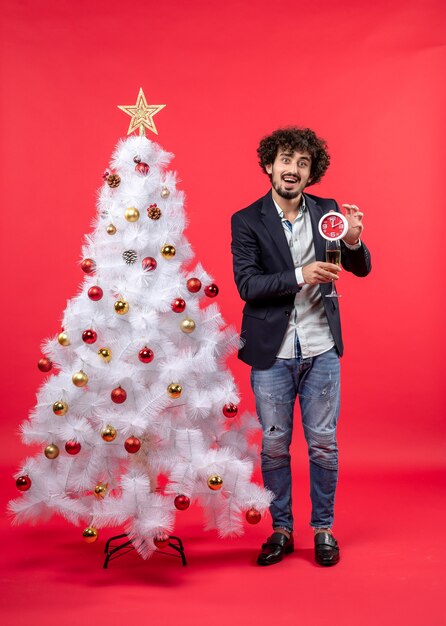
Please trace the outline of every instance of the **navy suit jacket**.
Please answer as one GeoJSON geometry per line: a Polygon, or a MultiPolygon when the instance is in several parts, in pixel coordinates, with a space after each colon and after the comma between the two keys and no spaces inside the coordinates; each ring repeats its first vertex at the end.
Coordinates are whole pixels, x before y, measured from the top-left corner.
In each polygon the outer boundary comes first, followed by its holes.
{"type": "MultiPolygon", "coordinates": [[[[295,268],[281,219],[275,206],[270,191],[267,195],[232,216],[232,241],[231,245],[235,281],[241,298],[246,302],[244,307],[241,334],[243,345],[239,352],[239,358],[250,365],[263,369],[270,367],[273,363],[282,343],[294,305],[295,294],[300,290],[295,275],[295,268]]],[[[332,210],[340,212],[335,200],[321,198],[305,193],[306,204],[311,220],[316,261],[325,261],[325,242],[318,230],[318,224],[322,215],[332,210]]],[[[341,261],[343,268],[359,276],[365,276],[371,271],[371,260],[369,251],[363,242],[359,250],[349,250],[341,240],[341,261]]],[[[339,311],[337,299],[324,297],[331,289],[331,283],[319,285],[329,326],[339,355],[343,355],[343,346],[339,311]]]]}

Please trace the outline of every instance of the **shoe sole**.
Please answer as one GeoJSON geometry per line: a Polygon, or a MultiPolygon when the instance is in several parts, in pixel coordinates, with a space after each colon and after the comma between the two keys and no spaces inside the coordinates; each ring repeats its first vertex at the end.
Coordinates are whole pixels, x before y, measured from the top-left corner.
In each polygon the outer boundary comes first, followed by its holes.
{"type": "Polygon", "coordinates": [[[321,566],[324,567],[328,567],[336,565],[340,560],[339,556],[338,558],[330,561],[321,561],[316,558],[315,559],[316,563],[321,566]]]}

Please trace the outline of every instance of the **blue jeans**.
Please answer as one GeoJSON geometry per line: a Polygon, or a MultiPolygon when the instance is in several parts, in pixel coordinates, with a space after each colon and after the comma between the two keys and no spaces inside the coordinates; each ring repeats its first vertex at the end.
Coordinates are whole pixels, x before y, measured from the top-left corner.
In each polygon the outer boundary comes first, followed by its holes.
{"type": "Polygon", "coordinates": [[[289,449],[292,437],[294,406],[297,395],[299,399],[303,428],[308,447],[310,470],[310,494],[312,505],[311,526],[315,528],[331,528],[334,516],[334,504],[338,473],[338,453],[336,432],[340,403],[340,365],[337,350],[333,348],[323,354],[310,358],[277,359],[269,369],[251,368],[251,382],[256,400],[257,413],[263,430],[261,460],[262,473],[265,486],[276,495],[270,509],[274,528],[293,529],[291,470],[289,449]]]}

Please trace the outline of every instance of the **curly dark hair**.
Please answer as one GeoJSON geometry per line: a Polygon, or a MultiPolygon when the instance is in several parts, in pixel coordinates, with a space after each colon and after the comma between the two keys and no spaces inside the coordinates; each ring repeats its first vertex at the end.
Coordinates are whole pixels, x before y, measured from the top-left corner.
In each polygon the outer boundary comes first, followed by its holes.
{"type": "Polygon", "coordinates": [[[327,145],[324,139],[320,138],[309,128],[288,127],[286,128],[278,129],[268,136],[262,138],[259,145],[257,152],[259,159],[259,164],[264,172],[271,178],[266,170],[266,166],[273,164],[278,153],[279,149],[286,150],[304,152],[308,152],[311,156],[311,177],[308,185],[312,185],[320,182],[330,164],[330,157],[327,151],[327,145]]]}

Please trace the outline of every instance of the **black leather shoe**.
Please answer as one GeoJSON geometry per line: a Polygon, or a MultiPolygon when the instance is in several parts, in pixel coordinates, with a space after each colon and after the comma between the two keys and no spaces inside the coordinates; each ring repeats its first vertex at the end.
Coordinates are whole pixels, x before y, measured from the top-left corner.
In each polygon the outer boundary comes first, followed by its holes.
{"type": "Polygon", "coordinates": [[[331,566],[337,564],[340,558],[340,554],[338,544],[335,538],[329,532],[320,532],[315,534],[314,540],[315,546],[315,559],[318,564],[322,566],[331,566]]]}
{"type": "Polygon", "coordinates": [[[262,546],[262,550],[258,557],[257,562],[260,566],[271,565],[279,562],[283,559],[283,555],[291,553],[294,551],[294,541],[292,533],[288,539],[285,534],[278,532],[274,532],[262,546]]]}

